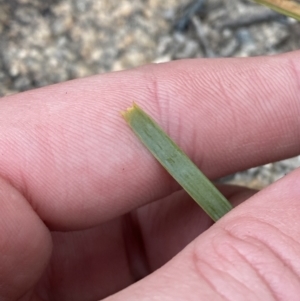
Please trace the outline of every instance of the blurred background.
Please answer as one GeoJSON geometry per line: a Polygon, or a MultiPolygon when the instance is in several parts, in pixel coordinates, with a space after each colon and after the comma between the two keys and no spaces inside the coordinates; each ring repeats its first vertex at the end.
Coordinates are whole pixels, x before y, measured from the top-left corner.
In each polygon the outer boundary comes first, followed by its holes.
{"type": "MultiPolygon", "coordinates": [[[[101,0],[0,0],[0,96],[3,96],[67,80],[105,72],[126,69],[153,62],[163,62],[177,59],[203,57],[242,57],[282,53],[300,48],[300,23],[247,0],[101,0]]],[[[230,176],[222,180],[255,188],[262,188],[283,176],[300,165],[300,158],[296,157],[291,159],[258,167],[230,176]]]]}

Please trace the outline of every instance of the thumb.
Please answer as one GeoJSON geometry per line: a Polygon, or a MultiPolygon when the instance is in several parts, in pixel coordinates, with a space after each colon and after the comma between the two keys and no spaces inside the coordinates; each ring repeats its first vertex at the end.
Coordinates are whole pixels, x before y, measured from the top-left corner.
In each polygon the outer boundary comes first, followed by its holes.
{"type": "Polygon", "coordinates": [[[300,169],[255,195],[228,214],[208,230],[201,235],[164,266],[149,276],[131,286],[125,290],[107,299],[111,301],[120,300],[295,300],[299,300],[300,292],[300,223],[299,219],[300,211],[300,192],[299,187],[300,169]]]}
{"type": "Polygon", "coordinates": [[[0,301],[12,301],[19,300],[23,297],[28,295],[40,277],[49,259],[52,247],[50,235],[46,227],[23,196],[17,190],[4,180],[0,178],[0,271],[0,301]]]}

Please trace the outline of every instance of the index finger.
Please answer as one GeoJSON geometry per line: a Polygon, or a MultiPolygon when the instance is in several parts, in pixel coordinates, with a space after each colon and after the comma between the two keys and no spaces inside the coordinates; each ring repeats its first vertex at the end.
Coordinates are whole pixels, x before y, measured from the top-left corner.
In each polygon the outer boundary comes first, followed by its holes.
{"type": "Polygon", "coordinates": [[[136,207],[164,196],[177,189],[177,185],[133,135],[118,113],[135,101],[151,115],[210,178],[220,177],[252,166],[299,154],[299,82],[300,66],[297,62],[300,52],[281,56],[243,59],[188,60],[159,65],[151,65],[128,71],[102,75],[68,82],[4,98],[0,104],[0,174],[24,194],[34,209],[47,224],[59,229],[78,229],[88,227],[122,214],[136,207]]]}

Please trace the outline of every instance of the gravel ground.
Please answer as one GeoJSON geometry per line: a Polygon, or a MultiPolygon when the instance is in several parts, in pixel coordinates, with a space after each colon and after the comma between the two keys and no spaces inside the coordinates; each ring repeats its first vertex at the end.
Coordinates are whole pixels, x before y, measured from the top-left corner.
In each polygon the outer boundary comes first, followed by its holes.
{"type": "MultiPolygon", "coordinates": [[[[185,58],[204,57],[216,57],[251,56],[280,53],[300,48],[300,23],[280,15],[246,0],[225,1],[221,0],[183,0],[179,1],[171,0],[160,1],[156,0],[47,0],[0,0],[0,96],[6,95],[71,79],[99,73],[130,68],[151,62],[159,62],[185,58]]],[[[227,181],[261,189],[300,165],[299,157],[251,169],[245,172],[236,174],[226,178],[227,181]]]]}

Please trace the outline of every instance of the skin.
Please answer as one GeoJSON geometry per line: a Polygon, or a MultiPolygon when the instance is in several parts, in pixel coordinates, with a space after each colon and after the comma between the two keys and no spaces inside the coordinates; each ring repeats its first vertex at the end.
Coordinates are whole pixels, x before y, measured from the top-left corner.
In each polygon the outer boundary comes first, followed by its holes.
{"type": "Polygon", "coordinates": [[[214,225],[199,208],[179,187],[139,142],[118,113],[135,101],[157,121],[211,180],[254,166],[298,155],[300,147],[300,51],[283,55],[259,58],[207,60],[203,59],[179,61],[165,64],[145,66],[137,69],[76,80],[3,98],[0,105],[0,300],[32,301],[109,300],[300,300],[300,192],[299,187],[300,171],[296,170],[274,184],[259,192],[239,187],[221,186],[219,190],[237,207],[214,225]]]}

